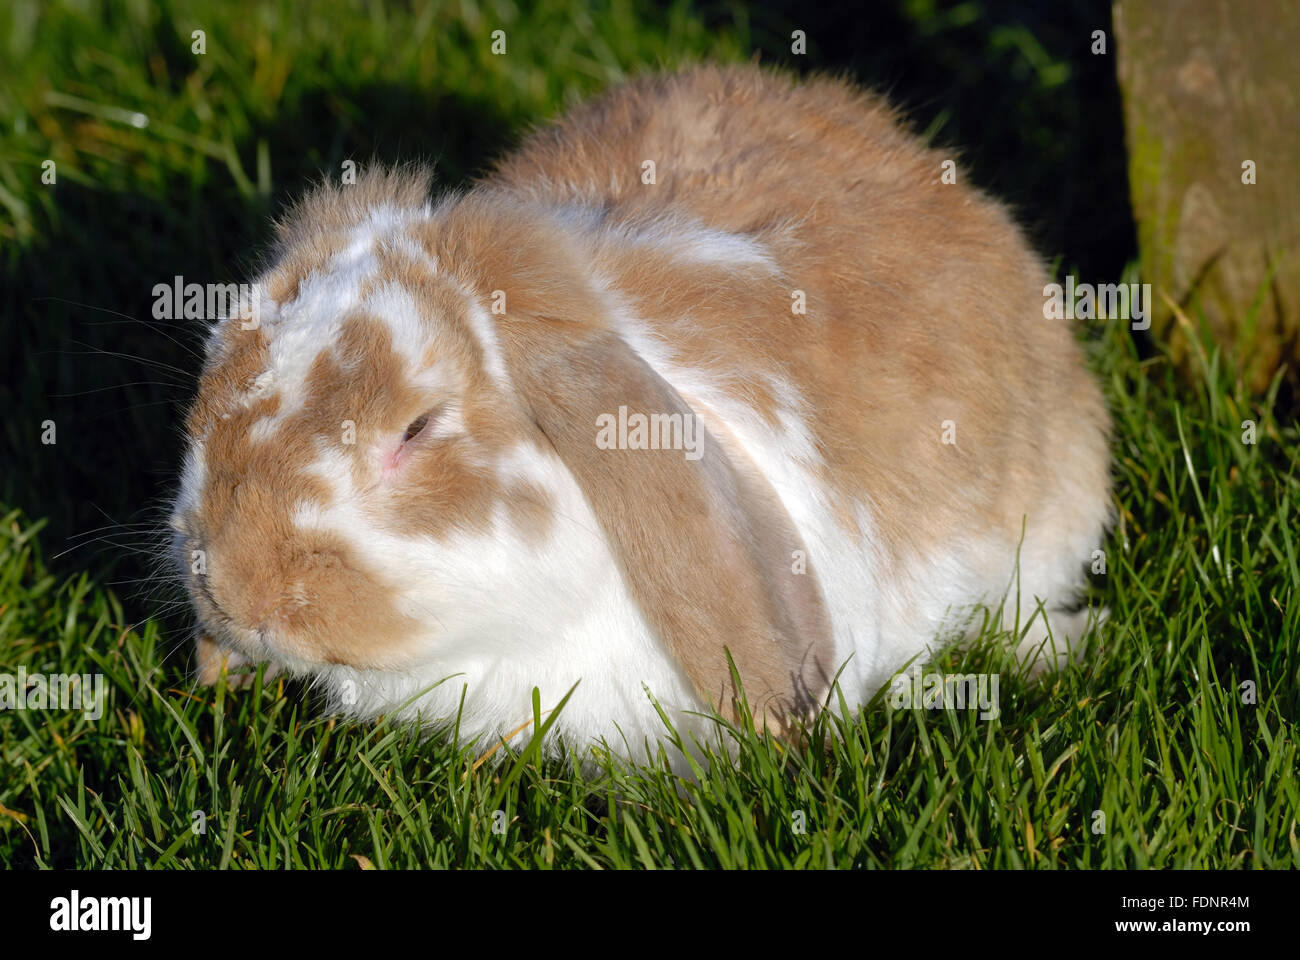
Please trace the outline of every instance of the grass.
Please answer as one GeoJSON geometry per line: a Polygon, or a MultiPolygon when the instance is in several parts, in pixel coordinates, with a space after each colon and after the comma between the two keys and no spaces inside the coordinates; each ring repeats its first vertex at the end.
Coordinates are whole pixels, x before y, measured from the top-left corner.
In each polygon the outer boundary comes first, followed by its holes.
{"type": "MultiPolygon", "coordinates": [[[[1094,592],[1112,616],[1084,664],[1036,685],[1019,678],[998,635],[941,657],[934,670],[1001,674],[1001,715],[982,721],[974,711],[894,710],[881,698],[856,718],[832,709],[810,740],[829,747],[786,748],[750,730],[739,730],[739,758],[684,782],[662,766],[581,771],[529,749],[478,765],[486,746],[419,739],[403,728],[346,725],[319,714],[304,688],[275,681],[246,690],[194,689],[185,675],[186,616],[150,599],[134,511],[164,495],[178,462],[174,428],[193,382],[192,330],[146,327],[152,285],[177,273],[219,281],[240,279],[276,205],[310,177],[347,159],[435,157],[447,183],[462,182],[530,122],[642,65],[775,49],[781,32],[728,8],[613,2],[578,11],[569,3],[348,4],[330,20],[296,18],[293,5],[180,4],[165,16],[148,4],[12,2],[0,27],[0,46],[15,69],[0,80],[7,139],[0,149],[0,248],[5,346],[0,460],[0,671],[103,674],[107,686],[104,716],[92,722],[76,711],[0,711],[0,863],[16,867],[304,868],[487,867],[934,867],[939,868],[1300,867],[1296,720],[1300,706],[1300,432],[1279,393],[1250,394],[1219,351],[1205,348],[1180,372],[1160,347],[1141,352],[1121,322],[1092,324],[1090,347],[1116,418],[1116,504],[1119,515],[1094,592]],[[481,39],[498,22],[509,32],[510,55],[494,59],[481,39]],[[190,29],[207,28],[207,55],[189,54],[190,29]],[[59,424],[56,447],[36,441],[45,418],[59,424]],[[40,162],[57,161],[58,185],[39,184],[40,162]],[[1256,443],[1244,443],[1242,421],[1254,421],[1256,443]]],[[[1193,314],[1183,319],[1192,343],[1208,343],[1193,314]]]]}

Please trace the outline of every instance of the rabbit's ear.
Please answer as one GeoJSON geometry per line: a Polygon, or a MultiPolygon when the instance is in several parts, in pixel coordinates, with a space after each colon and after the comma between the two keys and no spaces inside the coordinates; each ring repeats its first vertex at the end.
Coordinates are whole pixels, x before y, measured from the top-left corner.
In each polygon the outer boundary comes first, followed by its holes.
{"type": "Polygon", "coordinates": [[[780,732],[794,714],[807,714],[827,693],[834,668],[828,616],[805,547],[774,490],[738,450],[726,451],[683,398],[614,333],[580,324],[538,319],[529,322],[533,335],[511,336],[514,374],[524,405],[581,487],[612,546],[628,586],[646,618],[705,699],[735,717],[737,705],[726,653],[730,651],[756,722],[780,732]],[[662,434],[652,428],[638,433],[638,414],[651,424],[682,425],[683,442],[674,449],[644,449],[662,434]],[[622,449],[617,441],[620,420],[630,426],[622,449]]]}

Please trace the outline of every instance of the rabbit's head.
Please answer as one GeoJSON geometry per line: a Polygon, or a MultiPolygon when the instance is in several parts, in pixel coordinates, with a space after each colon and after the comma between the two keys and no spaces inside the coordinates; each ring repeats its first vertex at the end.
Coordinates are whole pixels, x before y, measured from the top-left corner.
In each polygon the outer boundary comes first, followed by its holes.
{"type": "MultiPolygon", "coordinates": [[[[211,332],[197,400],[188,420],[189,448],[173,519],[176,551],[205,634],[244,661],[269,661],[300,674],[318,674],[336,666],[401,675],[435,673],[442,664],[564,661],[566,631],[626,595],[649,636],[705,702],[725,703],[732,690],[729,650],[755,710],[771,718],[805,709],[825,693],[831,669],[827,622],[815,576],[790,566],[802,544],[776,496],[726,436],[626,345],[579,241],[525,200],[487,189],[430,203],[426,178],[387,171],[351,186],[319,188],[284,219],[271,266],[258,280],[254,315],[220,320],[211,332]],[[681,443],[618,443],[638,415],[681,443]]],[[[618,670],[619,645],[638,641],[611,634],[609,670],[618,670]]]]}

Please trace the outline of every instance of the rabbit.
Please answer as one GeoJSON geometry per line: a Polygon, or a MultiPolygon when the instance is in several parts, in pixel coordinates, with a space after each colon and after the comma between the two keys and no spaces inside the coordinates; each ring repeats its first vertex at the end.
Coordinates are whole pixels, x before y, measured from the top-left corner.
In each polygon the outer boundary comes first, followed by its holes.
{"type": "Polygon", "coordinates": [[[448,725],[485,747],[531,735],[535,686],[545,717],[568,695],[551,728],[556,751],[602,743],[622,757],[648,757],[672,726],[685,741],[712,736],[711,709],[737,719],[747,707],[759,729],[787,737],[839,693],[858,709],[905,666],[967,631],[974,610],[999,609],[1026,659],[1042,670],[1085,639],[1088,611],[1072,612],[1111,519],[1108,409],[1069,324],[1044,312],[1046,269],[1005,207],[944,170],[948,154],[927,147],[884,100],[827,76],[802,80],[757,66],[704,66],[631,80],[537,131],[470,188],[432,196],[430,172],[418,167],[366,169],[353,184],[319,184],[280,219],[251,315],[215,321],[209,334],[172,521],[174,550],[198,618],[201,681],[235,665],[267,663],[324,691],[330,708],[361,719],[386,715],[448,725]]]}

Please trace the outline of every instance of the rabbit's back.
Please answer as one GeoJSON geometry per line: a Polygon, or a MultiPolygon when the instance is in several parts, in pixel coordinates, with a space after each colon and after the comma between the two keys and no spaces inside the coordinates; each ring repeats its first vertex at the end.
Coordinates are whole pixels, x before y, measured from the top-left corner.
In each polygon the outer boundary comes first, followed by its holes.
{"type": "Polygon", "coordinates": [[[753,67],[703,68],[640,79],[585,105],[529,137],[488,182],[553,208],[597,237],[592,263],[622,303],[626,336],[677,389],[732,430],[813,542],[826,543],[819,572],[851,607],[862,577],[894,579],[883,609],[851,609],[840,622],[874,620],[885,648],[891,632],[929,631],[953,608],[1006,587],[1019,551],[1024,599],[1068,600],[1104,528],[1108,510],[1107,412],[1067,323],[1043,317],[1046,272],[1006,209],[966,183],[964,170],[951,166],[956,183],[943,182],[948,153],[926,147],[882,100],[829,77],[802,82],[753,67]],[[837,528],[823,537],[807,528],[829,524],[837,528]],[[609,237],[637,239],[619,247],[609,237]]]}

